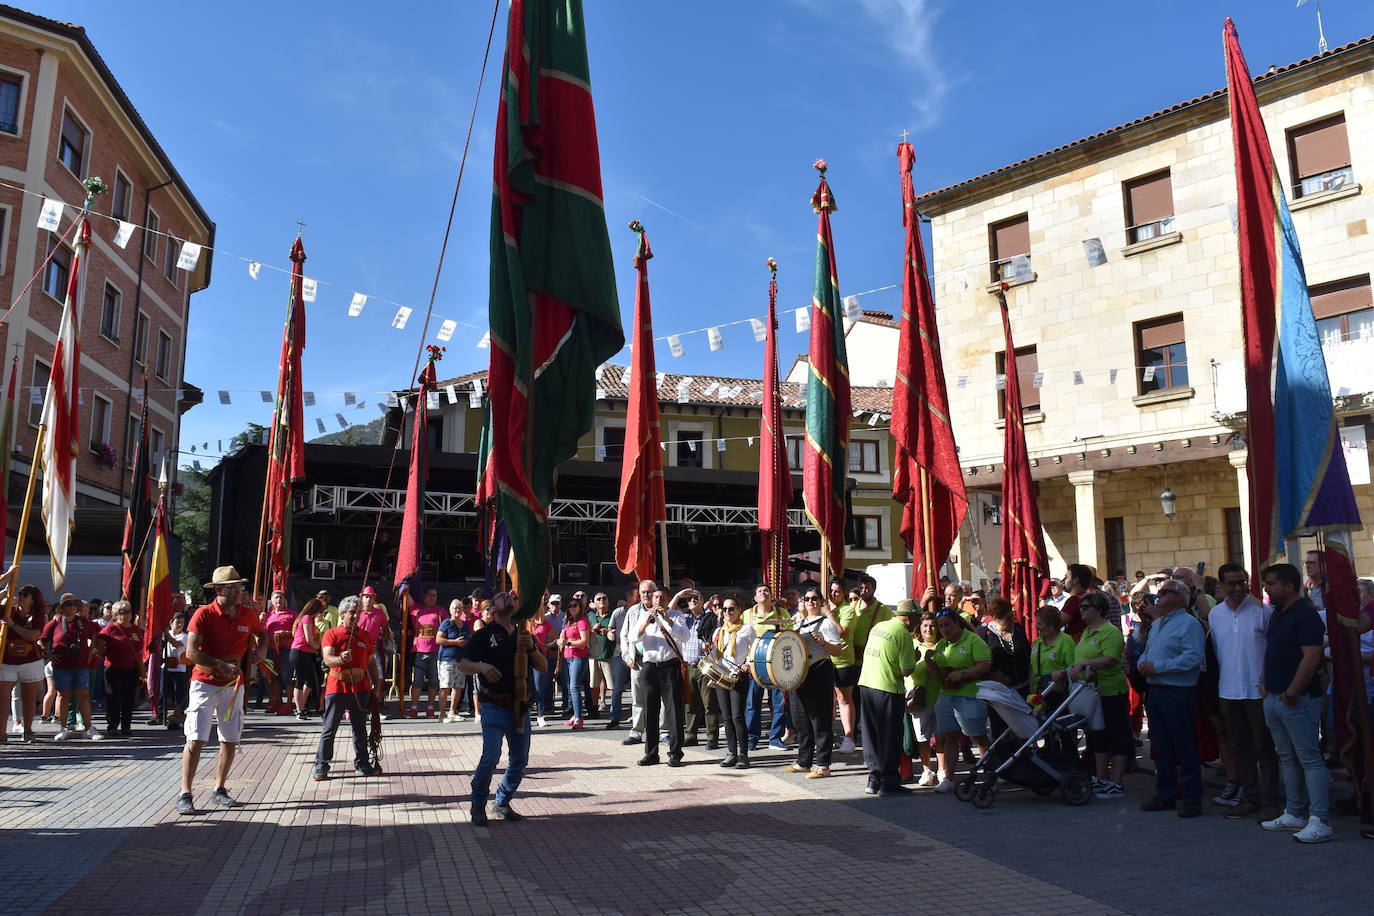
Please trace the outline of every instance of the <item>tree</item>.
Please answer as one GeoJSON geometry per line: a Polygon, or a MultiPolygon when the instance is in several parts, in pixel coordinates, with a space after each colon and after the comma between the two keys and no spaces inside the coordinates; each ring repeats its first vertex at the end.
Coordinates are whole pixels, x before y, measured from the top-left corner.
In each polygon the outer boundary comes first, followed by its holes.
{"type": "Polygon", "coordinates": [[[211,498],[211,491],[204,472],[184,465],[180,470],[178,478],[183,487],[183,492],[176,502],[175,530],[181,539],[180,582],[185,583],[195,583],[203,580],[207,564],[211,498]]]}

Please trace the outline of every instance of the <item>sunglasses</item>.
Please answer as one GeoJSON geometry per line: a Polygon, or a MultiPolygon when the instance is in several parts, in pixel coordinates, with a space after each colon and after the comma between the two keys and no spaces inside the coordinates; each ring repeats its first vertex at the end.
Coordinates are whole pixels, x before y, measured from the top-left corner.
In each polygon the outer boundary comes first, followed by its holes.
{"type": "Polygon", "coordinates": [[[821,600],[819,596],[809,595],[802,598],[803,601],[808,603],[813,602],[818,602],[821,600]]]}

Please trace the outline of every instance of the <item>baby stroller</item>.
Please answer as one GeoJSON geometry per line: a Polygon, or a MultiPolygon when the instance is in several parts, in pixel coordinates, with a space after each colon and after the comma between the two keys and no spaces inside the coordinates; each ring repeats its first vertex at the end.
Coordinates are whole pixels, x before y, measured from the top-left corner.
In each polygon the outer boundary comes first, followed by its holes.
{"type": "Polygon", "coordinates": [[[1076,682],[1062,697],[1055,696],[1058,705],[1039,717],[1015,691],[997,682],[985,681],[979,684],[978,696],[999,714],[1008,727],[990,746],[967,777],[956,784],[955,795],[962,801],[972,801],[975,807],[985,810],[995,802],[998,779],[1026,787],[1038,795],[1048,795],[1058,789],[1067,803],[1074,806],[1083,805],[1093,796],[1090,776],[1078,771],[1076,729],[1100,716],[1100,701],[1094,687],[1087,681],[1076,682]]]}

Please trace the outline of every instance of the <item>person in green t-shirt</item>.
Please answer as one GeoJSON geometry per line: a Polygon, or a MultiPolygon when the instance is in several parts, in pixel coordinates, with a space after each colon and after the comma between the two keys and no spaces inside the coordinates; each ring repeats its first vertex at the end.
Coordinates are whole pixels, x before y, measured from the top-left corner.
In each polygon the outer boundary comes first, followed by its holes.
{"type": "Polygon", "coordinates": [[[612,625],[612,610],[607,593],[597,592],[591,601],[588,619],[591,629],[590,643],[591,647],[590,683],[591,697],[591,713],[598,716],[603,702],[611,692],[613,683],[612,662],[618,648],[612,625]]]}
{"type": "Polygon", "coordinates": [[[875,599],[876,579],[863,574],[849,593],[849,603],[836,609],[835,618],[841,632],[842,644],[841,656],[835,657],[837,694],[841,720],[845,735],[838,750],[842,753],[852,752],[855,748],[854,742],[858,705],[853,696],[854,687],[858,685],[866,647],[871,629],[877,624],[893,617],[892,610],[875,599]]]}
{"type": "Polygon", "coordinates": [[[868,772],[867,794],[890,796],[910,794],[911,790],[901,784],[899,765],[903,739],[903,720],[906,704],[906,678],[913,675],[917,661],[912,636],[920,615],[914,601],[905,599],[898,603],[896,617],[876,624],[869,631],[859,680],[864,762],[868,772]]]}
{"type": "Polygon", "coordinates": [[[1035,617],[1038,636],[1031,646],[1030,662],[1031,668],[1030,689],[1033,694],[1043,694],[1056,673],[1066,668],[1073,663],[1075,656],[1075,644],[1072,638],[1061,631],[1061,616],[1058,608],[1050,604],[1043,604],[1036,610],[1035,617]]]}
{"type": "Polygon", "coordinates": [[[908,711],[910,715],[918,754],[923,766],[922,773],[917,782],[918,786],[928,788],[938,784],[937,770],[932,767],[932,753],[931,742],[936,738],[935,719],[935,704],[940,694],[940,680],[936,672],[925,660],[925,653],[938,645],[939,638],[934,612],[925,611],[920,614],[917,632],[914,636],[914,645],[917,661],[912,675],[905,680],[908,691],[908,711]],[[924,705],[918,707],[913,705],[917,689],[924,687],[924,705]]]}
{"type": "Polygon", "coordinates": [[[1123,666],[1124,638],[1122,632],[1107,619],[1108,601],[1102,594],[1088,593],[1080,600],[1080,609],[1085,627],[1075,648],[1074,664],[1067,671],[1066,677],[1073,681],[1087,676],[1090,671],[1096,676],[1104,727],[1088,733],[1088,745],[1095,758],[1094,796],[1099,799],[1122,798],[1125,794],[1122,782],[1130,758],[1134,753],[1134,741],[1129,719],[1127,684],[1123,666]],[[1114,772],[1115,779],[1108,778],[1114,772]]]}
{"type": "Polygon", "coordinates": [[[949,792],[953,787],[951,776],[957,756],[960,735],[968,736],[983,752],[988,748],[986,703],[977,697],[978,681],[991,671],[991,650],[965,622],[957,610],[945,609],[935,615],[941,639],[935,648],[926,652],[925,659],[939,674],[941,681],[941,693],[936,703],[937,761],[939,768],[936,792],[949,792]]]}

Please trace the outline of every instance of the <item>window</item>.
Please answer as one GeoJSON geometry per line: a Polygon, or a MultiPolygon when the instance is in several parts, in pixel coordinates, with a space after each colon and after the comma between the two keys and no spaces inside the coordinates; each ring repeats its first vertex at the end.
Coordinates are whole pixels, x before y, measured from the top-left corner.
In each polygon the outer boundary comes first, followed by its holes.
{"type": "Polygon", "coordinates": [[[31,381],[31,387],[29,393],[29,402],[28,421],[30,426],[37,427],[41,421],[43,402],[51,374],[51,366],[39,359],[35,359],[31,381]]]}
{"type": "Polygon", "coordinates": [[[10,207],[0,206],[0,275],[4,275],[7,265],[8,237],[7,237],[11,212],[10,207]]]}
{"type": "Polygon", "coordinates": [[[111,217],[127,221],[130,214],[133,189],[131,183],[123,174],[117,170],[115,175],[112,198],[111,217]]]}
{"type": "Polygon", "coordinates": [[[790,435],[785,438],[790,471],[798,471],[804,467],[804,436],[798,435],[790,435]]]}
{"type": "Polygon", "coordinates": [[[136,454],[141,438],[141,419],[139,413],[131,413],[128,420],[127,438],[125,444],[125,467],[132,467],[136,459],[136,454]]]}
{"type": "Polygon", "coordinates": [[[165,444],[165,436],[162,430],[155,427],[150,429],[150,440],[149,444],[150,460],[149,466],[155,477],[158,472],[158,468],[164,456],[165,444]]]}
{"type": "Polygon", "coordinates": [[[605,457],[601,460],[618,462],[623,461],[625,436],[625,428],[621,426],[607,426],[602,429],[605,457]]]}
{"type": "Polygon", "coordinates": [[[989,227],[992,273],[992,282],[1032,279],[1029,254],[1030,250],[1028,216],[1024,214],[1008,220],[993,224],[989,227]]]}
{"type": "Polygon", "coordinates": [[[72,252],[54,236],[49,235],[56,247],[44,270],[43,277],[43,291],[59,302],[64,302],[70,277],[72,258],[72,252]]]}
{"type": "Polygon", "coordinates": [[[177,274],[176,265],[179,255],[180,244],[175,237],[169,235],[166,240],[163,261],[164,276],[176,286],[177,274]]]}
{"type": "Polygon", "coordinates": [[[1289,154],[1295,198],[1323,191],[1335,190],[1354,183],[1344,113],[1287,131],[1289,154]]]}
{"type": "Polygon", "coordinates": [[[117,345],[119,341],[119,330],[122,295],[113,285],[106,283],[104,290],[101,314],[101,335],[117,345]]]}
{"type": "Polygon", "coordinates": [[[1106,556],[1109,574],[1114,576],[1117,572],[1127,570],[1125,529],[1123,517],[1107,517],[1103,519],[1104,525],[1106,556]]]}
{"type": "Polygon", "coordinates": [[[98,453],[103,445],[109,444],[112,412],[112,403],[102,395],[95,394],[92,400],[92,405],[89,450],[94,453],[98,453]]]}
{"type": "Polygon", "coordinates": [[[69,110],[64,112],[58,147],[58,158],[77,179],[86,178],[85,169],[88,149],[89,133],[69,110]]]}
{"type": "Polygon", "coordinates": [[[675,437],[676,441],[676,466],[680,468],[704,468],[704,435],[701,431],[687,430],[678,430],[675,437]]]}
{"type": "Polygon", "coordinates": [[[19,134],[19,119],[23,89],[23,80],[20,76],[9,73],[0,74],[0,133],[19,134]]]}
{"type": "Polygon", "coordinates": [[[863,440],[849,442],[849,471],[859,473],[879,473],[879,443],[875,441],[863,440]]]}
{"type": "Polygon", "coordinates": [[[159,330],[157,348],[155,358],[155,374],[161,381],[168,381],[170,376],[172,357],[172,338],[165,332],[159,330]]]}
{"type": "Polygon", "coordinates": [[[1132,244],[1149,240],[1173,231],[1174,213],[1170,171],[1165,171],[1126,182],[1123,186],[1127,225],[1127,243],[1132,244]]]}
{"type": "Polygon", "coordinates": [[[426,446],[429,451],[443,451],[443,445],[444,419],[442,415],[428,416],[425,424],[426,446]]]}
{"type": "Polygon", "coordinates": [[[143,240],[143,247],[144,255],[149,261],[156,263],[159,239],[160,221],[157,213],[149,209],[147,215],[143,240]]]}
{"type": "Polygon", "coordinates": [[[1310,288],[1309,293],[1319,335],[1323,345],[1327,346],[1347,340],[1367,338],[1374,334],[1374,305],[1372,301],[1369,275],[1324,284],[1310,288]]]}
{"type": "Polygon", "coordinates": [[[853,547],[857,549],[874,550],[879,550],[883,549],[881,517],[874,516],[853,515],[855,541],[853,547]]]}
{"type": "Polygon", "coordinates": [[[146,364],[149,332],[149,320],[147,314],[141,311],[136,315],[133,344],[133,355],[136,362],[140,364],[146,364]]]}
{"type": "Polygon", "coordinates": [[[1155,391],[1188,386],[1188,371],[1183,319],[1180,314],[1144,322],[1139,322],[1135,326],[1138,366],[1141,371],[1139,389],[1141,395],[1155,391]]]}
{"type": "Polygon", "coordinates": [[[1239,507],[1223,508],[1223,520],[1225,535],[1225,545],[1227,562],[1245,564],[1246,560],[1244,548],[1244,540],[1241,521],[1241,511],[1239,507]]]}
{"type": "MultiPolygon", "coordinates": [[[[1019,385],[1023,411],[1040,410],[1040,390],[1034,386],[1034,377],[1039,372],[1037,348],[1033,345],[1016,349],[1016,381],[1019,385]]],[[[996,354],[996,371],[999,376],[1007,375],[1006,366],[1005,351],[996,354]]],[[[1005,389],[998,392],[998,416],[1003,419],[1006,414],[1005,389]]],[[[1013,383],[1009,378],[1007,384],[1013,383]]]]}

